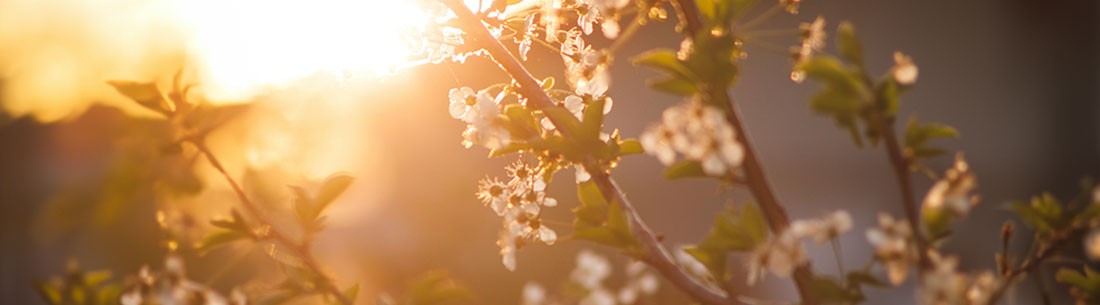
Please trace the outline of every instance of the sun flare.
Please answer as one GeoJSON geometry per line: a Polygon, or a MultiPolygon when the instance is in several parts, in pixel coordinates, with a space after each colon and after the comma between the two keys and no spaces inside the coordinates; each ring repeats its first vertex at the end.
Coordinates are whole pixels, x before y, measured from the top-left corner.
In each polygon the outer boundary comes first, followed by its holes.
{"type": "Polygon", "coordinates": [[[318,73],[329,73],[340,76],[350,73],[372,75],[382,74],[408,61],[411,52],[400,31],[414,28],[427,20],[411,0],[386,1],[380,0],[285,0],[278,1],[260,0],[181,0],[178,7],[184,21],[193,28],[191,50],[198,59],[204,82],[208,84],[207,93],[212,99],[237,99],[249,97],[258,90],[281,85],[318,73]]]}

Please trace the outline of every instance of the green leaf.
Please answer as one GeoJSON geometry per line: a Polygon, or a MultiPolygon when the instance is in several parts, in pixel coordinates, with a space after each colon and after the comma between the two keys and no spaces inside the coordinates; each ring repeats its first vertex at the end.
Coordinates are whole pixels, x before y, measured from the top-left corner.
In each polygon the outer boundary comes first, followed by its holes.
{"type": "Polygon", "coordinates": [[[906,128],[905,143],[907,147],[923,147],[927,141],[938,138],[956,138],[960,135],[955,128],[947,125],[936,123],[928,123],[920,124],[914,116],[909,121],[906,128]]]}
{"type": "Polygon", "coordinates": [[[694,83],[686,79],[675,77],[669,77],[659,80],[651,80],[646,82],[647,85],[655,90],[673,94],[679,96],[690,96],[698,92],[698,89],[694,83]]]}
{"type": "Polygon", "coordinates": [[[849,286],[866,285],[877,287],[887,287],[887,283],[886,283],[870,274],[870,271],[856,271],[852,272],[849,272],[847,276],[847,281],[849,286]]]}
{"type": "Polygon", "coordinates": [[[466,289],[455,284],[448,274],[442,271],[431,271],[421,276],[412,283],[407,291],[407,295],[408,305],[433,305],[442,304],[471,299],[471,293],[466,289]]]}
{"type": "Polygon", "coordinates": [[[869,96],[868,91],[863,84],[858,73],[850,70],[834,57],[823,55],[819,55],[811,58],[800,64],[799,68],[803,70],[809,78],[813,78],[821,82],[828,88],[835,91],[865,100],[869,96]]]}
{"type": "Polygon", "coordinates": [[[172,111],[166,108],[162,95],[157,87],[156,83],[152,82],[145,83],[129,81],[108,81],[107,83],[113,87],[120,93],[144,107],[159,113],[166,115],[172,111]]]}
{"type": "Polygon", "coordinates": [[[84,284],[90,287],[96,287],[110,279],[112,275],[111,271],[107,270],[100,270],[88,272],[84,274],[84,284]]]}
{"type": "Polygon", "coordinates": [[[242,116],[250,110],[252,106],[251,104],[237,104],[217,106],[212,106],[207,104],[199,107],[188,113],[184,120],[185,125],[195,130],[200,135],[206,134],[216,129],[233,120],[242,116]]]}
{"type": "Polygon", "coordinates": [[[644,149],[640,142],[634,139],[626,139],[619,142],[619,156],[623,156],[644,153],[644,149]]]}
{"type": "Polygon", "coordinates": [[[684,178],[692,178],[709,177],[703,170],[700,161],[690,160],[682,160],[670,166],[665,170],[664,175],[666,179],[672,180],[684,178]]]}
{"type": "Polygon", "coordinates": [[[350,186],[354,182],[355,178],[345,173],[335,173],[337,174],[330,175],[322,184],[313,203],[315,205],[314,212],[315,216],[320,215],[333,201],[344,193],[350,186]]]}
{"type": "MultiPolygon", "coordinates": [[[[585,109],[583,113],[583,120],[581,123],[581,127],[579,137],[581,137],[583,142],[589,145],[600,145],[602,142],[599,137],[600,132],[603,124],[603,119],[604,115],[603,111],[606,99],[600,98],[591,101],[585,109]]],[[[594,147],[589,147],[588,152],[597,149],[594,147]]]]}
{"type": "MultiPolygon", "coordinates": [[[[551,90],[555,84],[555,78],[551,77],[547,77],[543,79],[540,83],[541,87],[545,90],[551,90]]],[[[520,1],[522,0],[516,0],[518,1],[516,2],[520,1]]]]}
{"type": "Polygon", "coordinates": [[[595,183],[591,181],[578,183],[578,196],[582,205],[572,209],[575,215],[574,226],[574,231],[571,238],[590,241],[621,249],[633,249],[638,243],[632,232],[626,213],[616,204],[609,204],[603,196],[595,183]]]}
{"type": "Polygon", "coordinates": [[[207,253],[212,250],[219,247],[244,238],[249,238],[250,236],[235,231],[221,230],[217,230],[212,232],[205,237],[196,246],[196,250],[203,254],[207,253]]]}
{"type": "Polygon", "coordinates": [[[360,286],[356,283],[342,291],[342,295],[354,303],[354,302],[357,298],[360,290],[360,286]]]}
{"type": "Polygon", "coordinates": [[[677,52],[672,50],[664,49],[656,49],[638,55],[633,58],[633,64],[652,68],[669,73],[671,76],[682,79],[686,81],[698,80],[693,71],[677,58],[677,52]]]}
{"type": "Polygon", "coordinates": [[[527,107],[517,104],[513,104],[505,107],[504,112],[507,122],[506,126],[515,139],[525,139],[531,137],[538,136],[541,132],[541,123],[531,112],[527,107]]]}
{"type": "Polygon", "coordinates": [[[58,285],[48,282],[42,281],[35,284],[36,289],[40,295],[48,304],[53,305],[60,305],[62,302],[62,295],[58,285]]]}
{"type": "Polygon", "coordinates": [[[697,261],[704,265],[713,276],[718,279],[726,279],[728,276],[726,269],[727,263],[727,256],[728,252],[721,249],[707,248],[696,246],[689,246],[684,248],[684,251],[693,257],[697,261]]]}
{"type": "Polygon", "coordinates": [[[853,304],[859,302],[864,298],[858,289],[849,289],[841,285],[838,280],[824,276],[813,277],[810,287],[811,292],[820,299],[823,303],[830,304],[853,304]]]}
{"type": "Polygon", "coordinates": [[[1018,215],[1022,219],[1024,223],[1041,233],[1053,233],[1062,228],[1065,223],[1062,204],[1049,193],[1045,193],[1041,196],[1036,196],[1031,199],[1030,203],[1015,202],[1010,205],[1009,209],[1018,215]]]}
{"type": "Polygon", "coordinates": [[[864,106],[862,102],[858,96],[853,95],[849,92],[830,89],[825,89],[814,95],[811,99],[811,108],[818,113],[840,116],[855,116],[864,106]]]}
{"type": "Polygon", "coordinates": [[[862,50],[861,43],[856,33],[853,25],[847,21],[843,21],[838,25],[837,32],[837,43],[839,53],[848,61],[858,66],[863,66],[862,57],[862,50]]]}
{"type": "Polygon", "coordinates": [[[587,181],[578,184],[578,198],[583,206],[606,207],[608,203],[596,184],[591,181],[587,181]]]}
{"type": "Polygon", "coordinates": [[[554,106],[543,108],[542,111],[556,126],[556,128],[566,134],[574,134],[580,131],[580,122],[573,114],[563,107],[554,106]]]}
{"type": "Polygon", "coordinates": [[[755,206],[746,204],[740,209],[730,208],[716,215],[714,224],[704,239],[697,245],[687,248],[686,251],[706,267],[717,279],[724,279],[728,276],[726,266],[727,256],[730,251],[746,252],[754,249],[767,238],[768,230],[765,220],[762,214],[755,206]]]}

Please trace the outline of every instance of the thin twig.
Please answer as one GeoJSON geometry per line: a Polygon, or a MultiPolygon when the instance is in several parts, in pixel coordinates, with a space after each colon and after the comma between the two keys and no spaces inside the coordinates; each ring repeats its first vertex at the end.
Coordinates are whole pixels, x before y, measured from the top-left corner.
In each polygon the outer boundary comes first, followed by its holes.
{"type": "Polygon", "coordinates": [[[349,299],[335,287],[331,280],[325,275],[316,259],[306,245],[296,242],[284,233],[276,229],[273,224],[250,198],[246,194],[233,177],[228,172],[202,139],[190,140],[208,160],[213,167],[223,176],[247,211],[262,225],[268,228],[266,232],[268,237],[285,246],[296,256],[301,259],[303,265],[322,279],[321,285],[322,292],[333,296],[343,305],[352,305],[353,301],[349,299]]]}
{"type": "Polygon", "coordinates": [[[1073,240],[1071,237],[1076,236],[1088,229],[1087,226],[1076,226],[1064,231],[1054,234],[1048,244],[1038,246],[1038,250],[1030,257],[1024,260],[1014,269],[1005,274],[1001,280],[999,285],[992,291],[986,305],[991,305],[996,304],[1012,284],[1013,280],[1019,276],[1034,272],[1043,262],[1056,254],[1058,250],[1073,240]]]}
{"type": "Polygon", "coordinates": [[[912,160],[904,156],[902,149],[896,134],[894,117],[884,118],[876,116],[877,127],[883,139],[885,148],[889,157],[896,180],[901,192],[903,207],[918,250],[918,274],[923,275],[925,270],[931,268],[932,265],[928,257],[928,245],[920,225],[919,208],[915,196],[911,180],[910,165],[912,160]]]}
{"type": "Polygon", "coordinates": [[[763,13],[739,26],[738,27],[739,30],[747,30],[764,23],[772,17],[779,12],[783,10],[783,5],[778,3],[771,7],[763,13]]]}
{"type": "Polygon", "coordinates": [[[664,0],[657,0],[646,6],[647,8],[636,13],[635,17],[624,31],[619,36],[607,49],[607,54],[616,54],[619,49],[629,42],[635,33],[645,24],[648,17],[648,11],[664,0]]]}
{"type": "MultiPolygon", "coordinates": [[[[789,216],[774,194],[763,169],[762,164],[755,151],[747,129],[733,100],[729,96],[725,86],[710,86],[708,95],[729,107],[726,118],[736,131],[736,140],[742,145],[744,152],[743,168],[746,179],[746,185],[757,200],[772,232],[777,235],[782,234],[790,225],[789,216]]],[[[807,263],[799,266],[794,270],[793,277],[803,305],[815,305],[819,303],[810,288],[814,277],[811,264],[807,263]]],[[[697,8],[694,1],[688,0],[676,0],[677,7],[682,11],[680,15],[684,18],[694,18],[684,21],[688,26],[687,33],[693,35],[702,30],[697,8]]]]}
{"type": "MultiPolygon", "coordinates": [[[[672,257],[659,240],[657,236],[640,217],[629,200],[607,173],[592,162],[584,162],[585,167],[591,175],[591,179],[606,198],[617,203],[630,218],[632,225],[632,229],[645,249],[643,260],[653,267],[675,285],[695,300],[706,305],[737,304],[736,300],[728,297],[722,292],[707,286],[688,274],[676,264],[672,257]]],[[[528,104],[536,109],[543,109],[556,106],[551,98],[539,85],[537,81],[516,58],[488,32],[480,21],[464,4],[461,0],[440,0],[455,13],[461,26],[481,47],[485,49],[498,64],[516,83],[516,91],[528,100],[528,104]]],[[[552,116],[551,121],[555,126],[565,126],[566,122],[555,121],[552,116]]],[[[565,134],[569,131],[565,128],[557,128],[565,134]]]]}

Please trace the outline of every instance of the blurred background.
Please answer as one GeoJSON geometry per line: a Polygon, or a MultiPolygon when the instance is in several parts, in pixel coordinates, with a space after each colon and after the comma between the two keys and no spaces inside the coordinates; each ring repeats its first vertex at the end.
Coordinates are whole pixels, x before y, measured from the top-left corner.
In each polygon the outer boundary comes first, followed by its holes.
{"type": "MultiPolygon", "coordinates": [[[[162,162],[132,148],[154,145],[132,139],[153,137],[164,127],[121,101],[103,81],[110,79],[148,80],[176,66],[182,57],[171,35],[188,33],[155,13],[174,10],[172,5],[149,4],[106,9],[92,1],[38,1],[0,0],[0,103],[5,110],[0,127],[0,297],[1,304],[43,304],[32,288],[33,280],[60,275],[71,257],[89,269],[110,269],[120,278],[144,265],[159,266],[165,252],[155,215],[160,210],[174,221],[202,226],[211,215],[224,215],[236,201],[203,159],[184,154],[162,162]],[[160,183],[144,188],[151,173],[175,173],[182,190],[165,191],[160,183]],[[114,199],[111,192],[122,189],[133,195],[114,199]]],[[[347,171],[359,180],[329,211],[331,222],[315,249],[340,283],[360,282],[366,291],[399,294],[407,280],[427,270],[445,269],[476,293],[480,304],[516,304],[526,281],[540,282],[551,288],[566,280],[578,250],[592,247],[614,259],[618,282],[627,258],[589,243],[566,241],[551,247],[535,245],[520,250],[515,273],[502,267],[495,243],[501,220],[476,200],[477,179],[503,175],[510,158],[488,159],[484,149],[464,149],[460,144],[463,124],[447,115],[446,91],[459,85],[480,88],[507,79],[489,59],[473,57],[465,64],[420,65],[382,77],[265,72],[280,81],[262,94],[221,89],[228,99],[246,96],[262,101],[244,119],[211,136],[211,146],[248,185],[314,185],[331,172],[347,171]]],[[[839,20],[852,20],[861,37],[870,71],[887,71],[894,51],[909,53],[921,70],[917,86],[902,98],[901,119],[911,115],[957,127],[962,138],[940,142],[964,153],[977,175],[982,202],[955,230],[944,251],[959,255],[964,272],[992,268],[1001,223],[1010,218],[1003,205],[1048,191],[1064,199],[1076,194],[1079,178],[1100,173],[1100,2],[1003,0],[958,1],[806,0],[799,15],[776,17],[765,28],[792,28],[823,14],[831,34],[839,20]]],[[[863,233],[880,211],[901,215],[899,194],[883,149],[857,149],[829,119],[811,114],[807,101],[817,84],[789,81],[789,56],[749,45],[738,84],[732,89],[775,190],[794,218],[814,217],[838,209],[849,210],[855,219],[855,230],[841,237],[845,266],[863,266],[872,255],[863,233]]],[[[744,189],[724,189],[711,180],[665,181],[655,157],[634,156],[624,159],[614,175],[646,219],[670,246],[699,241],[724,205],[750,201],[744,189]]],[[[635,138],[678,98],[645,89],[644,82],[656,73],[629,65],[629,56],[656,47],[679,47],[672,21],[648,25],[618,56],[612,69],[614,108],[605,124],[635,138]]],[[[201,256],[186,254],[192,278],[226,290],[266,271],[262,252],[242,245],[201,256]]],[[[566,170],[549,187],[560,204],[545,217],[568,224],[575,201],[573,177],[566,170]]],[[[535,47],[528,62],[536,75],[561,75],[562,64],[556,55],[535,47]]],[[[792,285],[773,277],[746,293],[755,296],[791,296],[792,285]]],[[[869,289],[870,304],[914,304],[911,289],[891,293],[869,289]]],[[[836,273],[832,252],[827,248],[810,248],[818,273],[836,273]]],[[[666,284],[648,304],[687,303],[685,298],[666,284]]],[[[1036,292],[1031,285],[1023,285],[1009,297],[1010,304],[1034,304],[1036,292]]],[[[239,68],[260,71],[294,53],[276,53],[239,68]]],[[[360,42],[362,49],[349,49],[349,54],[378,47],[381,37],[337,37],[360,42]]],[[[943,156],[930,164],[940,172],[951,160],[943,156]]],[[[916,179],[919,195],[932,183],[916,179]]],[[[793,38],[773,41],[784,46],[797,43],[793,38]]],[[[1014,242],[1023,251],[1026,233],[1014,242]]]]}

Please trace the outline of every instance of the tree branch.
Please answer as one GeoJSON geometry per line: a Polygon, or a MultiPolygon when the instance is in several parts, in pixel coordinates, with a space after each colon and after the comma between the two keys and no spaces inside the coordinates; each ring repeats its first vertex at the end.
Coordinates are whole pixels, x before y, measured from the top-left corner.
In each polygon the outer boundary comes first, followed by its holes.
{"type": "Polygon", "coordinates": [[[928,245],[920,225],[919,208],[915,198],[909,169],[911,160],[903,155],[896,133],[894,118],[877,118],[879,124],[877,128],[883,138],[885,148],[889,157],[896,180],[901,192],[903,207],[912,232],[918,251],[918,273],[923,274],[925,270],[931,267],[931,263],[928,257],[928,245]]]}
{"type": "MultiPolygon", "coordinates": [[[[632,224],[632,229],[645,249],[643,260],[649,264],[670,281],[696,301],[706,305],[737,304],[736,300],[700,282],[688,274],[676,264],[672,257],[634,208],[632,204],[615,182],[603,169],[591,162],[584,162],[585,169],[591,174],[591,178],[607,200],[617,202],[630,219],[632,224]]],[[[464,4],[461,0],[440,0],[456,14],[460,25],[471,37],[476,42],[489,53],[494,60],[516,83],[516,91],[526,99],[528,105],[536,109],[543,109],[551,107],[557,107],[551,98],[540,86],[538,82],[514,56],[490,34],[480,20],[464,4]]],[[[551,122],[556,126],[563,126],[564,122],[554,121],[552,117],[551,122]]],[[[557,128],[563,133],[568,131],[564,128],[557,128]]]]}
{"type": "Polygon", "coordinates": [[[247,211],[262,225],[268,228],[267,235],[275,241],[284,245],[296,256],[301,259],[304,266],[321,278],[320,288],[323,293],[333,296],[343,305],[352,305],[353,301],[346,296],[333,284],[331,279],[323,273],[320,265],[309,249],[308,245],[296,242],[284,233],[276,229],[273,224],[250,198],[246,194],[237,182],[227,171],[219,160],[201,138],[188,140],[205,156],[212,166],[223,176],[247,211]]]}
{"type": "MultiPolygon", "coordinates": [[[[790,219],[785,210],[776,197],[768,181],[759,158],[754,148],[747,129],[741,118],[738,107],[729,96],[725,86],[711,86],[707,93],[711,98],[724,102],[728,105],[727,120],[736,130],[736,139],[744,148],[745,157],[742,165],[745,175],[746,185],[757,200],[772,232],[777,235],[781,234],[790,226],[790,219]]],[[[811,290],[811,285],[814,277],[811,264],[807,263],[797,267],[792,276],[799,292],[803,304],[812,305],[819,304],[811,290]]],[[[676,0],[682,17],[688,19],[683,22],[688,26],[684,30],[693,37],[702,30],[702,21],[699,16],[695,2],[691,0],[676,0]]]]}

